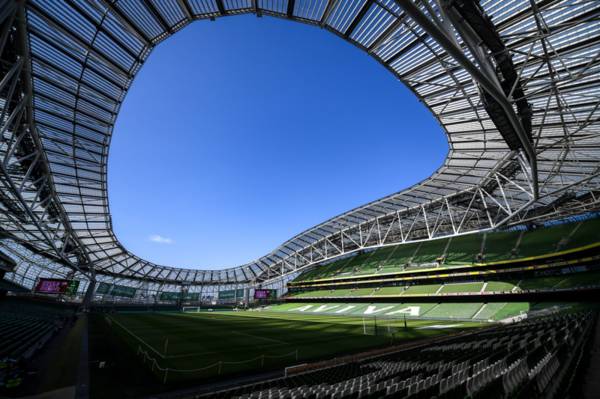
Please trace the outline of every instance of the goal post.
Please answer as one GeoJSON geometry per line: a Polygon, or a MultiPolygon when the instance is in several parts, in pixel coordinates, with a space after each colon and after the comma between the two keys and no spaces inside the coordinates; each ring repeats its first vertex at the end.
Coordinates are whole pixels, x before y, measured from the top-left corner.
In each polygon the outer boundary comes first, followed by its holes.
{"type": "Polygon", "coordinates": [[[381,336],[392,336],[398,333],[397,319],[391,319],[372,317],[362,317],[362,335],[381,336]]]}
{"type": "Polygon", "coordinates": [[[198,313],[201,311],[201,307],[197,306],[182,306],[181,311],[184,313],[198,313]]]}
{"type": "Polygon", "coordinates": [[[372,318],[367,317],[367,318],[363,317],[362,320],[362,329],[363,335],[370,335],[374,336],[377,335],[377,330],[375,322],[374,324],[374,319],[372,318]]]}

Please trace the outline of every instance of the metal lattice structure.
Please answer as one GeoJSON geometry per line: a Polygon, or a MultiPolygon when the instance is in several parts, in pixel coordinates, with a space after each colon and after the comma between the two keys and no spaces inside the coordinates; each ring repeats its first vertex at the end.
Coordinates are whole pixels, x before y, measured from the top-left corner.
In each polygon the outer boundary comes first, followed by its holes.
{"type": "Polygon", "coordinates": [[[567,216],[600,208],[600,2],[589,0],[505,0],[197,0],[0,0],[0,232],[7,240],[78,273],[177,284],[237,284],[271,281],[322,261],[365,248],[492,229],[500,226],[567,216]],[[107,160],[114,123],[129,86],[154,47],[194,20],[208,20],[245,13],[283,18],[320,27],[357,46],[397,77],[427,106],[446,132],[450,150],[444,164],[429,178],[413,186],[333,218],[295,236],[270,253],[248,264],[218,271],[181,269],[153,264],[127,251],[112,232],[106,183],[107,160]]]}

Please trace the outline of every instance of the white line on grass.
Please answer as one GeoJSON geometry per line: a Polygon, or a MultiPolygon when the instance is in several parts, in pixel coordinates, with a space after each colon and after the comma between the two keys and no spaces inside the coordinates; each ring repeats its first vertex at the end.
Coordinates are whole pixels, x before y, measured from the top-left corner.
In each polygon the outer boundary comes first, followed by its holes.
{"type": "Polygon", "coordinates": [[[212,354],[216,354],[219,352],[211,351],[207,351],[205,352],[189,353],[177,355],[169,355],[164,358],[171,359],[180,358],[191,357],[195,357],[208,355],[212,354]]]}
{"type": "Polygon", "coordinates": [[[437,325],[432,325],[420,327],[416,328],[419,329],[438,329],[455,328],[460,326],[463,324],[445,324],[447,325],[435,324],[437,325]]]}
{"type": "Polygon", "coordinates": [[[142,339],[127,328],[122,324],[113,318],[108,316],[106,317],[118,325],[128,333],[146,346],[159,356],[160,358],[165,359],[164,355],[159,352],[153,347],[147,343],[142,339]]]}

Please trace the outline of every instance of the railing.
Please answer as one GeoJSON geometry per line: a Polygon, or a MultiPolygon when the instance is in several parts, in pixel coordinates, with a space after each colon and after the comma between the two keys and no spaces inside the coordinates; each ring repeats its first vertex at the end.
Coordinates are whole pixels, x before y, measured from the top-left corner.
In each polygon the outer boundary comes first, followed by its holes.
{"type": "MultiPolygon", "coordinates": [[[[179,369],[167,366],[163,367],[165,362],[173,359],[187,357],[193,357],[194,353],[188,354],[167,355],[168,340],[165,341],[164,351],[162,352],[156,349],[115,319],[109,316],[105,316],[106,321],[110,326],[115,325],[119,327],[138,342],[136,355],[142,357],[143,363],[149,362],[151,370],[161,376],[163,384],[167,383],[169,374],[178,373],[183,374],[200,373],[212,370],[217,372],[212,374],[220,375],[224,373],[224,369],[228,366],[237,366],[254,362],[263,369],[267,360],[275,359],[291,358],[298,362],[299,356],[299,351],[297,348],[291,352],[279,355],[272,355],[262,354],[250,359],[238,361],[218,361],[203,367],[192,369],[179,369]],[[163,366],[160,365],[158,359],[163,362],[163,366]],[[155,356],[151,355],[152,352],[155,356]]],[[[206,373],[207,376],[212,373],[206,373]]]]}
{"type": "MultiPolygon", "coordinates": [[[[219,361],[203,367],[192,369],[178,369],[170,367],[161,367],[155,357],[150,356],[150,354],[139,345],[137,349],[136,355],[141,356],[144,364],[148,361],[150,362],[152,372],[157,372],[162,375],[162,383],[166,384],[168,379],[169,373],[180,373],[184,374],[197,373],[201,373],[210,370],[216,370],[216,375],[222,375],[224,366],[232,365],[236,365],[236,366],[260,361],[260,367],[264,368],[266,359],[279,359],[287,357],[293,357],[297,362],[298,360],[299,353],[298,349],[282,355],[267,355],[263,354],[250,359],[239,361],[219,361]]],[[[162,356],[162,359],[168,359],[170,356],[162,356]]]]}

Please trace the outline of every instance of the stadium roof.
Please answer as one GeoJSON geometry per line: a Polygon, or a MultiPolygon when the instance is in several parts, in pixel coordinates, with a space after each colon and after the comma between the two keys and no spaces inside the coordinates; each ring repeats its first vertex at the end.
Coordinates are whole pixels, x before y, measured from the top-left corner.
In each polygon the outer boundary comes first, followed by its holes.
{"type": "MultiPolygon", "coordinates": [[[[362,248],[467,233],[505,225],[581,213],[598,208],[600,157],[600,1],[515,0],[499,1],[321,0],[0,0],[0,100],[2,140],[0,144],[0,232],[29,250],[57,260],[82,272],[194,284],[232,283],[268,280],[332,257],[362,248]],[[113,127],[121,104],[135,76],[154,47],[194,20],[207,20],[244,13],[280,17],[320,27],[359,47],[404,83],[428,107],[446,132],[450,150],[444,164],[427,180],[333,218],[295,236],[270,253],[248,264],[223,270],[191,270],[157,265],[142,259],[124,248],[113,233],[107,191],[107,161],[113,127]]],[[[348,159],[348,180],[358,160],[348,159]]]]}

